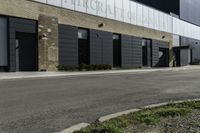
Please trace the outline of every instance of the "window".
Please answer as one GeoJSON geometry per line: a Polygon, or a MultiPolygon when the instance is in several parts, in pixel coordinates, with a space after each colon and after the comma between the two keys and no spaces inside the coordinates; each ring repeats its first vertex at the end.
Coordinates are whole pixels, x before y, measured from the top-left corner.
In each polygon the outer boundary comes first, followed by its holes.
{"type": "Polygon", "coordinates": [[[120,35],[117,34],[113,34],[113,40],[119,40],[120,39],[120,35]]]}
{"type": "Polygon", "coordinates": [[[87,40],[88,38],[88,30],[84,29],[79,29],[78,32],[78,39],[82,39],[87,40]]]}

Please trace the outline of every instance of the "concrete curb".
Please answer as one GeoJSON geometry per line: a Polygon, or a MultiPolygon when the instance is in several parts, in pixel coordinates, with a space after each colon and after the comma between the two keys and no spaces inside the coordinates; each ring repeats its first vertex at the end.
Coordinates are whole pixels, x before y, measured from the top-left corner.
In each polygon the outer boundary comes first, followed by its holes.
{"type": "Polygon", "coordinates": [[[109,120],[117,117],[125,115],[136,112],[140,111],[142,109],[130,109],[132,110],[128,110],[120,112],[113,114],[107,115],[99,118],[97,121],[101,123],[109,120]]]}
{"type": "Polygon", "coordinates": [[[158,107],[167,105],[171,103],[180,103],[188,101],[200,101],[200,99],[186,99],[188,100],[183,100],[175,101],[167,102],[156,104],[149,105],[141,108],[128,110],[112,114],[101,117],[98,119],[98,122],[104,122],[109,120],[120,116],[125,115],[132,113],[137,112],[141,110],[146,109],[158,107]]]}
{"type": "Polygon", "coordinates": [[[140,69],[134,70],[136,69],[126,70],[116,70],[104,71],[100,71],[82,72],[35,72],[29,73],[31,72],[19,73],[0,73],[0,80],[18,79],[22,79],[37,78],[54,77],[62,77],[69,76],[67,77],[74,76],[80,76],[93,75],[97,75],[114,74],[132,73],[140,73],[157,72],[175,71],[188,70],[199,70],[200,68],[200,66],[188,66],[184,67],[176,68],[171,68],[153,69],[140,69]]]}
{"type": "Polygon", "coordinates": [[[89,123],[82,123],[75,125],[60,132],[56,132],[59,133],[72,133],[76,131],[80,131],[79,130],[86,127],[90,125],[89,123]]]}
{"type": "MultiPolygon", "coordinates": [[[[154,108],[167,105],[171,103],[182,103],[188,101],[200,101],[200,98],[196,99],[189,99],[185,100],[173,101],[167,102],[156,104],[154,104],[142,107],[143,108],[132,109],[116,113],[100,117],[101,118],[97,119],[98,120],[96,121],[101,123],[112,119],[120,116],[126,115],[132,113],[137,112],[144,109],[154,108]]],[[[81,130],[81,129],[86,127],[90,125],[89,123],[82,123],[75,125],[60,132],[56,132],[59,133],[73,133],[73,132],[81,130]]]]}

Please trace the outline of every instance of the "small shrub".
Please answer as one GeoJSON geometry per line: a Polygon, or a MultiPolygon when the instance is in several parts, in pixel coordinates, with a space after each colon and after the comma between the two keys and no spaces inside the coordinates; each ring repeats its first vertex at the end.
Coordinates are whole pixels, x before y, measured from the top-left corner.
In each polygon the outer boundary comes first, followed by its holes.
{"type": "Polygon", "coordinates": [[[97,65],[99,64],[92,64],[90,65],[82,64],[78,66],[74,65],[68,66],[60,66],[56,67],[59,69],[57,70],[64,71],[85,71],[100,70],[111,70],[112,68],[112,66],[111,65],[103,64],[97,65]]]}
{"type": "Polygon", "coordinates": [[[72,66],[60,66],[56,67],[59,69],[57,70],[64,71],[74,71],[78,70],[78,66],[74,65],[70,65],[72,66]]]}

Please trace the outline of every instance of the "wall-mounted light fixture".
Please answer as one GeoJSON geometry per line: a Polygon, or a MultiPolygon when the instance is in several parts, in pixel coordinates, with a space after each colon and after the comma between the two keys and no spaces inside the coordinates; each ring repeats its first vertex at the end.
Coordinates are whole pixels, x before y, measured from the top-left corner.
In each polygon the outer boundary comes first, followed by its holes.
{"type": "Polygon", "coordinates": [[[101,23],[97,26],[100,28],[104,27],[106,25],[103,23],[101,23]]]}
{"type": "Polygon", "coordinates": [[[167,37],[164,35],[163,34],[162,39],[165,39],[167,37]]]}

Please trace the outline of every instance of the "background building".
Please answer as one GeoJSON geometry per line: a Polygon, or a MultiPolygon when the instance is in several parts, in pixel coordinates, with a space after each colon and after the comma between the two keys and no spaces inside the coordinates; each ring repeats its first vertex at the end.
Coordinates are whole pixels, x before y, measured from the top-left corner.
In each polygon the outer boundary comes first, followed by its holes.
{"type": "Polygon", "coordinates": [[[194,13],[198,12],[197,6],[193,3],[198,0],[189,0],[193,2],[188,4],[188,0],[168,0],[164,1],[158,0],[149,0],[147,4],[144,0],[138,0],[138,2],[127,0],[30,0],[9,0],[1,2],[0,9],[0,41],[0,71],[26,71],[49,70],[57,70],[57,65],[66,66],[84,64],[108,64],[114,67],[128,68],[147,67],[167,67],[187,65],[196,61],[200,60],[200,52],[199,48],[200,38],[200,28],[198,24],[198,17],[194,13]],[[191,18],[191,14],[195,15],[191,18]]]}
{"type": "MultiPolygon", "coordinates": [[[[198,17],[200,13],[200,7],[199,9],[200,1],[198,0],[135,0],[143,4],[150,6],[154,8],[173,15],[174,16],[180,19],[190,23],[196,25],[200,26],[200,17],[198,17]]],[[[199,62],[200,56],[200,44],[199,39],[195,39],[183,35],[181,36],[174,36],[175,39],[179,39],[179,41],[176,41],[177,45],[181,47],[175,47],[175,52],[177,63],[177,65],[187,65],[189,61],[189,63],[194,63],[199,62]],[[185,56],[188,54],[190,56],[185,56]]],[[[183,27],[186,28],[188,27],[183,27]]]]}

